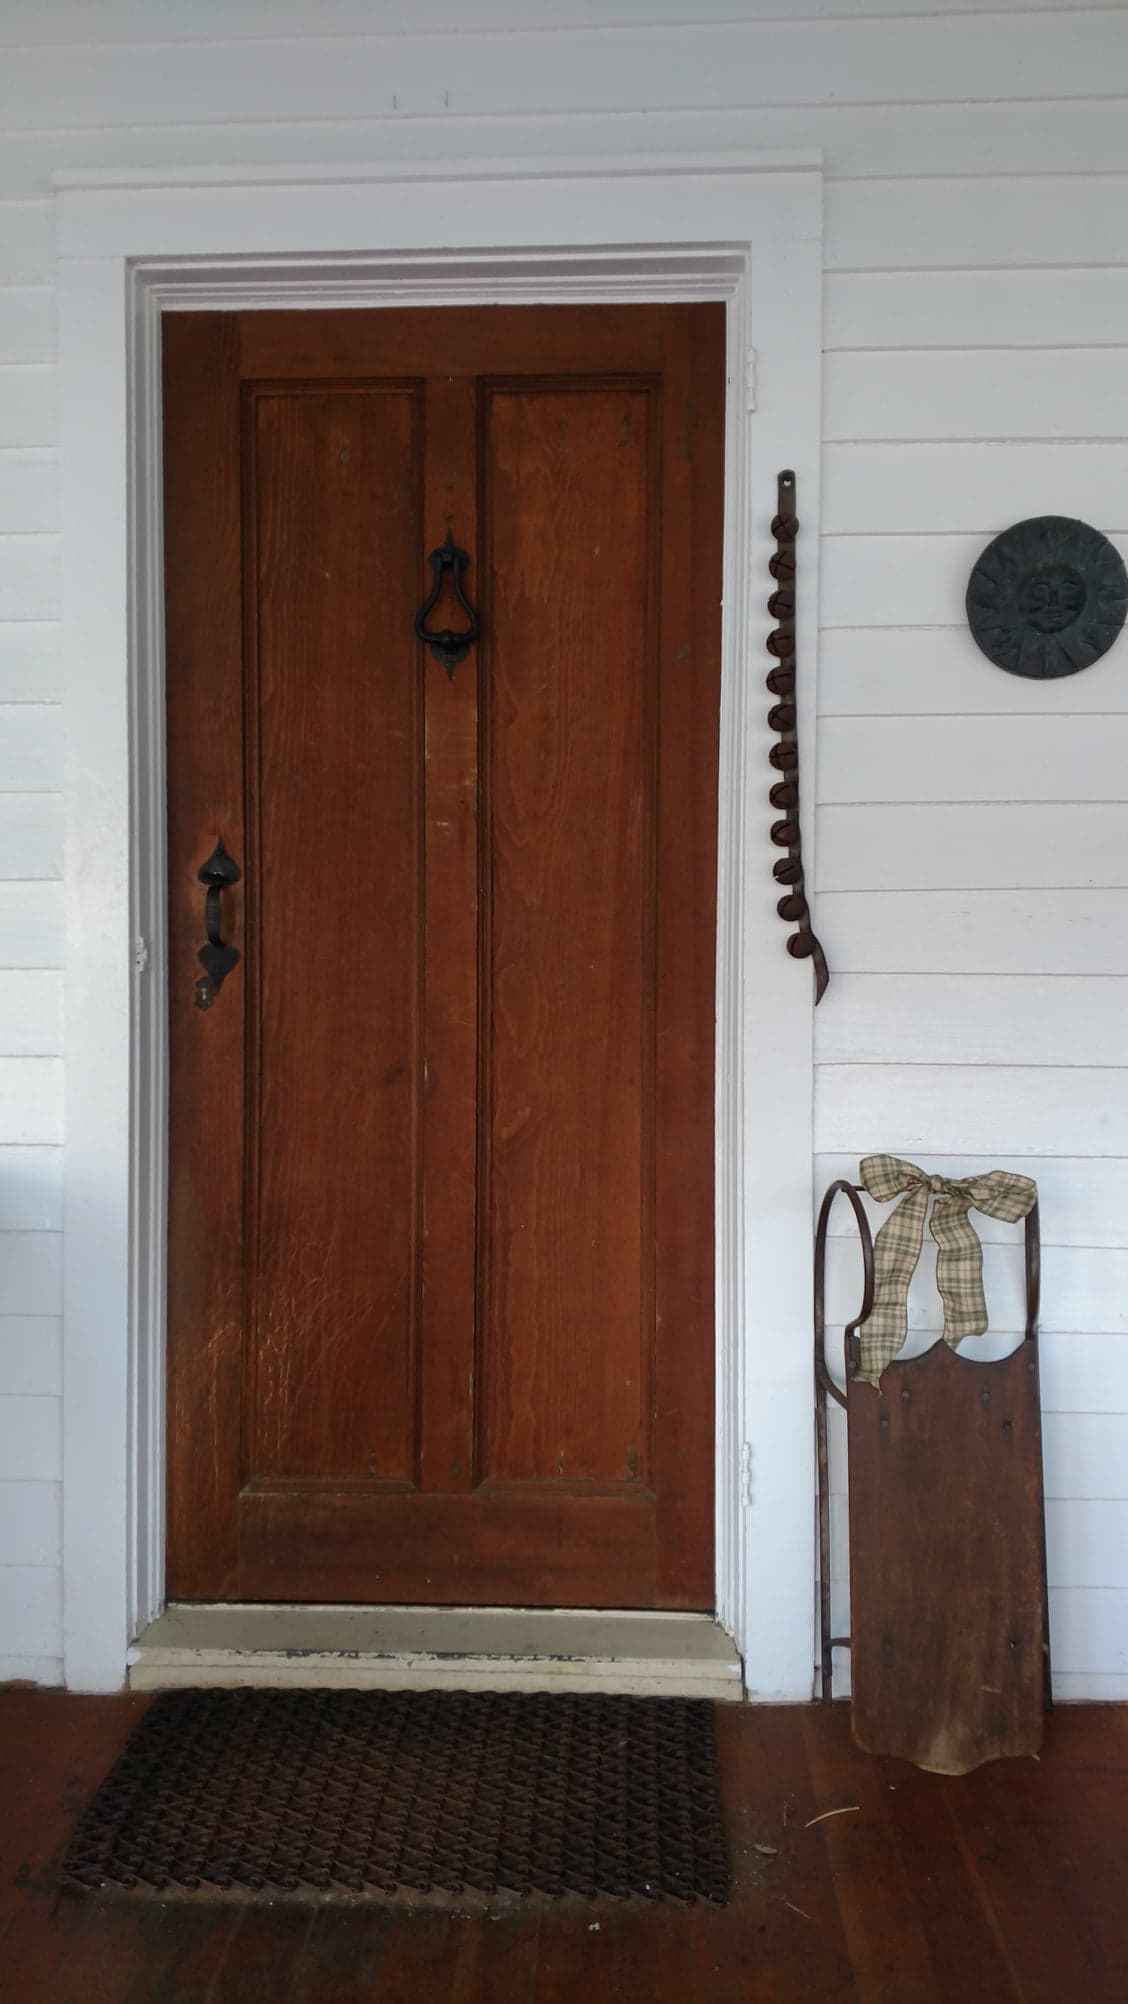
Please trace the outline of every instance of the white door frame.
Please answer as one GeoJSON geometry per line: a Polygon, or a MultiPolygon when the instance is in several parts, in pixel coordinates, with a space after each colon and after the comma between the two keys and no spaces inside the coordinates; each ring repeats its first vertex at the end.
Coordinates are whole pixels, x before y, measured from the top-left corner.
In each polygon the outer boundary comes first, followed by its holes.
{"type": "Polygon", "coordinates": [[[810,967],[788,956],[771,875],[765,608],[777,468],[796,467],[803,524],[798,615],[801,644],[800,724],[809,780],[814,751],[820,417],[821,171],[816,156],[787,154],[617,160],[577,153],[572,158],[267,171],[60,175],[57,203],[60,297],[66,763],[66,1163],[63,1478],[64,1650],[67,1685],[91,1691],[121,1687],[129,1642],[163,1605],[165,1212],[167,1092],[159,343],[161,312],[188,308],[721,298],[727,303],[728,351],[717,969],[717,1614],[743,1650],[750,1695],[771,1700],[810,1696],[814,1647],[814,1481],[811,1384],[812,1008],[810,967]]]}

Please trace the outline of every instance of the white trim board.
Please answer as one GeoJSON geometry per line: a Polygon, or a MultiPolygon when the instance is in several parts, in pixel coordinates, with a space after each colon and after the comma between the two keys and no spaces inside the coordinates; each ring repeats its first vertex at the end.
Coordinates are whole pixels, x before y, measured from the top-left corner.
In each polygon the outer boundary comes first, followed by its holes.
{"type": "Polygon", "coordinates": [[[166,1008],[159,350],[161,312],[196,307],[724,298],[729,323],[718,893],[717,1082],[717,1615],[744,1655],[749,1695],[767,1700],[810,1696],[814,1645],[814,1480],[809,1352],[812,1159],[811,969],[786,954],[768,843],[767,567],[777,468],[796,467],[804,532],[800,548],[801,726],[809,780],[814,747],[820,419],[821,173],[809,155],[716,160],[477,162],[291,173],[61,179],[58,200],[64,600],[67,980],[63,1587],[66,1680],[71,1689],[115,1690],[124,1682],[129,1643],[163,1607],[163,1432],[166,1008]],[[750,412],[748,357],[756,349],[757,409],[750,412]]]}

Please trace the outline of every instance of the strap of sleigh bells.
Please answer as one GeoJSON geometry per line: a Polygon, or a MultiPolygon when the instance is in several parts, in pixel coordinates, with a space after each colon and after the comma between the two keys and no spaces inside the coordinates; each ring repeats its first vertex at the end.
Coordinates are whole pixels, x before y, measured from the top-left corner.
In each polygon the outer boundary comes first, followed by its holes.
{"type": "Polygon", "coordinates": [[[904,1192],[903,1199],[877,1233],[874,1243],[874,1293],[871,1313],[858,1329],[860,1355],[859,1380],[877,1385],[884,1370],[902,1348],[908,1332],[908,1288],[922,1251],[924,1218],[932,1200],[930,1230],[937,1247],[936,1278],[944,1309],[943,1338],[953,1348],[970,1336],[983,1333],[989,1328],[982,1276],[982,1246],[968,1214],[971,1207],[1004,1222],[1017,1222],[1031,1210],[1038,1194],[1033,1180],[1001,1169],[962,1179],[930,1175],[910,1162],[888,1155],[873,1155],[860,1162],[860,1182],[869,1195],[884,1203],[904,1192]]]}

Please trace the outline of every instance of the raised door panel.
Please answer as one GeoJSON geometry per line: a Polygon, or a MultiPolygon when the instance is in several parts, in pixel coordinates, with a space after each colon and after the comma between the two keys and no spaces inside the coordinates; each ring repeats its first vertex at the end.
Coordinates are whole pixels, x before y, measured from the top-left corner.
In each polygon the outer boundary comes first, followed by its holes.
{"type": "Polygon", "coordinates": [[[244,399],[244,503],[248,589],[245,705],[249,802],[246,984],[250,1081],[245,1203],[247,1207],[245,1480],[413,1481],[417,1454],[415,1399],[419,1329],[422,861],[419,836],[423,747],[417,652],[411,625],[420,525],[420,386],[252,387],[244,399]]]}
{"type": "Polygon", "coordinates": [[[655,823],[657,443],[648,383],[580,381],[490,387],[484,404],[484,541],[490,585],[484,730],[483,811],[488,874],[483,933],[485,1048],[482,1229],[482,1477],[500,1482],[646,1482],[653,1338],[654,861],[655,823]]]}

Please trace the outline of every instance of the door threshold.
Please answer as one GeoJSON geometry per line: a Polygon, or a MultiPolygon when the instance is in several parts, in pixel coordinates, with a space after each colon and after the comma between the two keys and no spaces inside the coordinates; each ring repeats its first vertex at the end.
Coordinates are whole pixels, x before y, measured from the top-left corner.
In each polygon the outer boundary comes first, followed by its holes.
{"type": "Polygon", "coordinates": [[[141,1634],[129,1652],[129,1687],[136,1691],[191,1686],[244,1686],[412,1689],[563,1690],[629,1695],[695,1697],[738,1702],[743,1698],[743,1666],[735,1644],[713,1617],[705,1614],[604,1610],[171,1603],[141,1634]]]}

